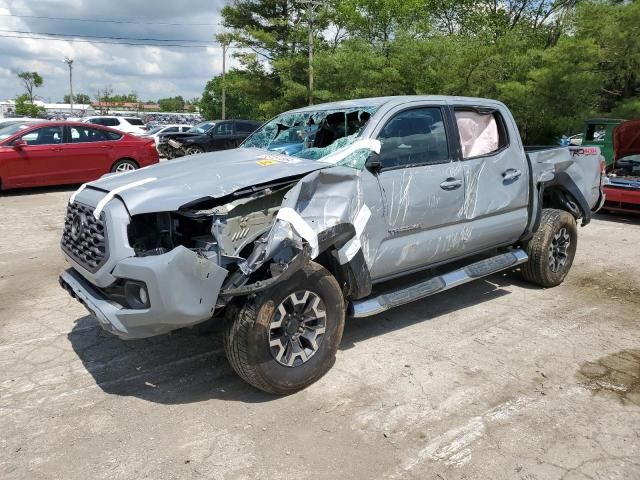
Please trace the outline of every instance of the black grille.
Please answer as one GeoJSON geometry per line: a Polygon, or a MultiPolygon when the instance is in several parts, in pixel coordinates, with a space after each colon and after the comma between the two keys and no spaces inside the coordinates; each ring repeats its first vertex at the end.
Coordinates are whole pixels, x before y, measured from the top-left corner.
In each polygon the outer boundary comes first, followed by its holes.
{"type": "Polygon", "coordinates": [[[89,271],[94,273],[107,261],[106,233],[103,222],[104,214],[101,214],[100,219],[96,219],[93,214],[93,209],[74,202],[68,206],[67,211],[61,244],[62,248],[65,252],[89,271]]]}

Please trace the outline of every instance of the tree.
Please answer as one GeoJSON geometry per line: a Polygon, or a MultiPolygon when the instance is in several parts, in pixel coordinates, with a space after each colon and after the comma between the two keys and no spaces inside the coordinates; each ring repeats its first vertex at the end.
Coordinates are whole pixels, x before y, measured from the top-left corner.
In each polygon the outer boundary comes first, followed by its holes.
{"type": "Polygon", "coordinates": [[[29,101],[33,104],[34,100],[34,92],[35,88],[40,88],[43,84],[43,78],[36,72],[19,72],[17,75],[19,79],[23,82],[29,101]]]}
{"type": "MultiPolygon", "coordinates": [[[[270,117],[273,113],[269,101],[273,99],[274,85],[273,76],[266,72],[256,60],[249,70],[231,69],[226,75],[226,113],[228,118],[240,118],[262,120],[270,117]]],[[[203,116],[208,119],[216,119],[221,117],[221,105],[222,83],[221,76],[216,76],[207,83],[199,103],[200,111],[203,116]]]]}
{"type": "Polygon", "coordinates": [[[15,99],[15,114],[29,117],[36,118],[45,113],[45,108],[35,105],[31,102],[28,94],[22,94],[15,99]]]}
{"type": "MultiPolygon", "coordinates": [[[[315,98],[320,101],[387,95],[418,94],[462,95],[495,98],[505,102],[513,111],[526,143],[554,143],[562,134],[577,131],[585,118],[592,115],[636,117],[640,112],[640,2],[595,0],[328,0],[317,11],[314,41],[315,98]]],[[[246,48],[234,53],[241,66],[230,71],[226,79],[227,101],[230,115],[261,119],[307,104],[308,48],[308,19],[306,5],[297,0],[237,0],[223,9],[223,21],[234,44],[246,48]]],[[[207,83],[201,102],[202,111],[209,119],[220,116],[221,80],[216,77],[207,83]]]]}
{"type": "MultiPolygon", "coordinates": [[[[74,94],[73,99],[73,103],[81,105],[91,104],[90,96],[82,93],[77,93],[79,94],[74,94]]],[[[71,103],[69,94],[65,94],[64,97],[63,103],[71,103]]]]}
{"type": "Polygon", "coordinates": [[[160,111],[165,112],[183,112],[185,107],[185,102],[182,96],[175,96],[177,97],[172,97],[160,99],[158,102],[160,109],[160,111]]]}

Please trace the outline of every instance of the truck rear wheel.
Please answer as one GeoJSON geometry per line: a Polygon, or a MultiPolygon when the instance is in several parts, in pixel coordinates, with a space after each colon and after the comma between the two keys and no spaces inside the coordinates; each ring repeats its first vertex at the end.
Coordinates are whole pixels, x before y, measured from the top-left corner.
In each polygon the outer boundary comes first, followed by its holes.
{"type": "Polygon", "coordinates": [[[318,264],[312,262],[287,280],[266,291],[246,300],[244,304],[228,308],[225,335],[225,349],[227,357],[234,370],[246,381],[255,387],[268,393],[284,395],[299,391],[321,378],[332,366],[343,334],[345,315],[345,306],[341,290],[336,280],[328,271],[318,264]]]}
{"type": "Polygon", "coordinates": [[[572,265],[577,247],[577,228],[575,218],[568,212],[555,209],[543,209],[539,228],[525,246],[529,259],[527,263],[523,265],[522,274],[526,280],[544,287],[555,287],[563,282],[572,265]]]}

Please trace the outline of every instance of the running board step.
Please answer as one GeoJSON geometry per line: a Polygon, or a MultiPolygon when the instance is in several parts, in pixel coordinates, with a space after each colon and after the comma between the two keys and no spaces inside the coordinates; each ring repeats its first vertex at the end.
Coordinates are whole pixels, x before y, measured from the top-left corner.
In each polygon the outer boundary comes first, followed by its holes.
{"type": "Polygon", "coordinates": [[[375,297],[352,302],[352,309],[351,316],[357,318],[372,316],[388,310],[426,297],[455,287],[474,280],[515,266],[524,263],[529,259],[527,255],[521,248],[512,251],[482,260],[468,265],[464,267],[405,287],[392,289],[384,292],[375,297]]]}

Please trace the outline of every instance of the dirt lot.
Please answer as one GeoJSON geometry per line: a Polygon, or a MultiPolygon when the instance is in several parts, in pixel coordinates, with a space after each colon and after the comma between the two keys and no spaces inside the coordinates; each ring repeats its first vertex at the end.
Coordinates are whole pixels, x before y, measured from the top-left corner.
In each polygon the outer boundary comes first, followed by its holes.
{"type": "Polygon", "coordinates": [[[374,318],[348,322],[336,364],[329,374],[306,391],[284,398],[273,398],[250,388],[234,375],[224,357],[218,332],[203,335],[192,331],[127,343],[107,335],[57,284],[57,274],[66,267],[58,246],[63,214],[71,189],[52,189],[0,195],[0,479],[75,479],[396,478],[433,479],[470,478],[573,479],[640,479],[640,221],[602,215],[581,231],[576,263],[565,285],[551,290],[531,288],[512,273],[494,276],[374,318]]]}

